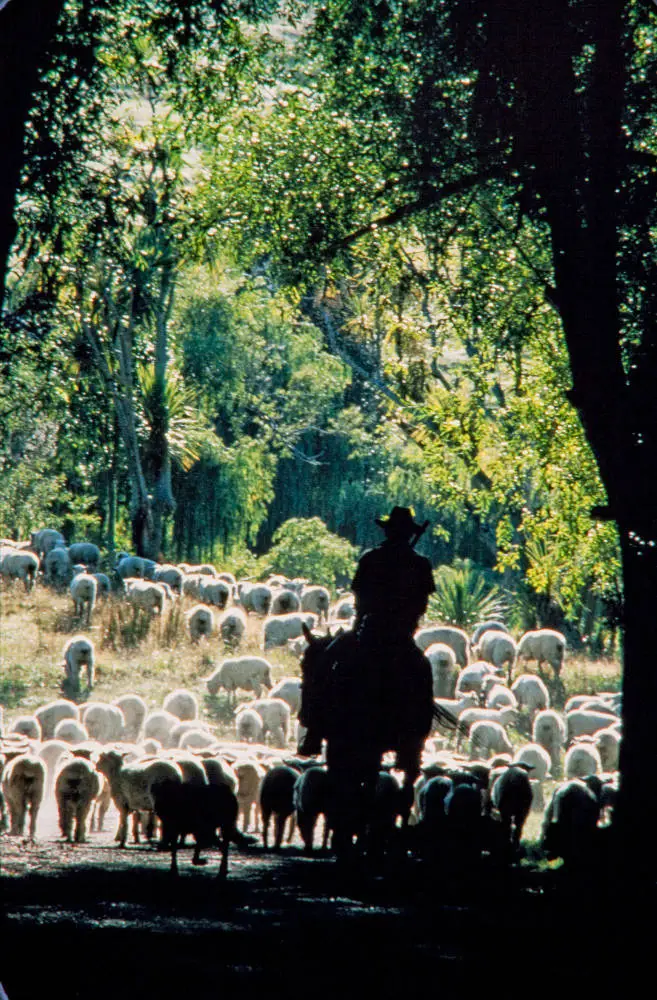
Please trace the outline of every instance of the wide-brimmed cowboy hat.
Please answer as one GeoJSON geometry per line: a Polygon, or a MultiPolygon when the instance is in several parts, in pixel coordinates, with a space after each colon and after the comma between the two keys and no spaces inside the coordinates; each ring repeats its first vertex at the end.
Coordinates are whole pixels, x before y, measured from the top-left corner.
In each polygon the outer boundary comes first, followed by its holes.
{"type": "Polygon", "coordinates": [[[423,526],[415,522],[413,518],[413,512],[411,508],[405,507],[395,506],[387,518],[376,519],[375,523],[380,527],[388,534],[392,534],[403,535],[409,537],[423,530],[423,526]]]}

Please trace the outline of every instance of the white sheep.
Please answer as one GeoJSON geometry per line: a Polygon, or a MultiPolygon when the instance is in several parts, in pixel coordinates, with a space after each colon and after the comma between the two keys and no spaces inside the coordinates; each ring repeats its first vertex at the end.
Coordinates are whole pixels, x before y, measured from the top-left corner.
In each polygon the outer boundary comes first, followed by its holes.
{"type": "Polygon", "coordinates": [[[68,554],[72,564],[83,564],[89,569],[97,567],[100,561],[101,555],[99,548],[94,544],[86,542],[74,543],[68,547],[68,554]]]}
{"type": "Polygon", "coordinates": [[[111,703],[122,712],[124,719],[124,727],[123,740],[131,742],[136,742],[139,738],[144,720],[147,712],[147,707],[145,702],[140,696],[133,694],[127,694],[116,699],[111,703]]]}
{"type": "Polygon", "coordinates": [[[491,708],[518,708],[518,703],[515,694],[506,686],[491,679],[487,678],[484,683],[483,690],[486,697],[486,707],[491,708]]]}
{"type": "Polygon", "coordinates": [[[258,712],[247,707],[240,710],[235,717],[236,738],[241,742],[247,742],[262,743],[264,738],[264,727],[262,719],[258,712]]]}
{"type": "Polygon", "coordinates": [[[271,615],[284,615],[301,611],[301,601],[299,596],[291,590],[286,589],[282,589],[274,592],[269,613],[271,615]]]}
{"type": "Polygon", "coordinates": [[[139,813],[146,812],[152,816],[154,811],[153,792],[165,782],[182,784],[183,776],[180,767],[171,760],[151,759],[126,763],[120,753],[112,750],[101,753],[97,762],[97,770],[108,779],[113,802],[119,813],[119,825],[116,837],[120,847],[126,847],[128,816],[133,813],[133,840],[139,843],[139,813]]]}
{"type": "Polygon", "coordinates": [[[303,589],[301,596],[301,610],[313,613],[317,615],[319,620],[328,619],[330,604],[330,594],[327,588],[320,586],[312,586],[303,589]]]}
{"type": "Polygon", "coordinates": [[[96,740],[100,743],[113,742],[124,738],[125,722],[123,713],[118,706],[96,702],[86,703],[81,712],[81,720],[89,735],[90,739],[96,740]]]}
{"type": "MultiPolygon", "coordinates": [[[[453,720],[457,721],[461,713],[478,705],[478,699],[473,693],[467,693],[456,699],[435,698],[434,702],[437,708],[447,713],[453,720]]],[[[444,725],[434,719],[433,724],[433,728],[442,732],[453,733],[453,726],[448,725],[444,725]]]]}
{"type": "Polygon", "coordinates": [[[247,626],[246,613],[240,608],[235,607],[224,612],[220,618],[218,624],[218,629],[225,644],[232,645],[239,645],[245,635],[247,626]]]}
{"type": "Polygon", "coordinates": [[[56,546],[47,553],[44,559],[44,577],[46,582],[51,585],[58,587],[64,586],[70,578],[72,566],[66,547],[56,546]]]}
{"type": "Polygon", "coordinates": [[[153,582],[166,583],[176,594],[181,595],[184,576],[183,572],[176,566],[169,564],[164,564],[158,566],[153,575],[153,582]]]}
{"type": "Polygon", "coordinates": [[[197,719],[181,721],[169,732],[169,741],[172,748],[179,747],[182,739],[188,732],[193,731],[202,730],[209,733],[209,728],[207,723],[197,719]]]}
{"type": "Polygon", "coordinates": [[[621,738],[621,734],[617,731],[610,728],[596,732],[594,742],[600,756],[603,772],[610,772],[618,769],[621,738]]]}
{"type": "Polygon", "coordinates": [[[201,587],[204,581],[207,577],[202,574],[185,574],[183,578],[182,587],[182,592],[183,596],[189,597],[200,602],[201,587]]]}
{"type": "Polygon", "coordinates": [[[40,757],[28,753],[15,756],[5,767],[2,779],[2,790],[5,802],[10,814],[10,834],[14,836],[23,836],[27,812],[30,812],[29,833],[30,840],[34,840],[39,809],[42,801],[46,779],[46,767],[40,757]]]}
{"type": "Polygon", "coordinates": [[[351,595],[340,598],[333,606],[330,612],[330,618],[340,621],[352,619],[355,615],[355,598],[351,595]]]}
{"type": "Polygon", "coordinates": [[[479,642],[483,634],[487,631],[498,631],[502,633],[508,634],[508,630],[504,624],[498,621],[488,621],[477,624],[471,638],[471,647],[474,648],[479,642]]]}
{"type": "Polygon", "coordinates": [[[170,712],[163,710],[160,710],[149,713],[144,722],[144,738],[156,738],[164,748],[171,746],[171,734],[175,726],[179,724],[180,720],[170,712]]]}
{"type": "Polygon", "coordinates": [[[256,697],[260,697],[263,688],[272,689],[271,664],[263,657],[245,656],[224,660],[205,681],[209,695],[215,696],[221,688],[236,696],[237,689],[254,691],[256,697]]]}
{"type": "Polygon", "coordinates": [[[201,582],[199,588],[199,598],[202,603],[217,607],[222,610],[226,608],[230,601],[231,597],[231,588],[227,582],[218,578],[213,578],[206,576],[202,576],[201,582]]]}
{"type": "Polygon", "coordinates": [[[196,720],[198,717],[198,702],[196,696],[190,691],[183,689],[177,689],[167,695],[164,700],[163,705],[164,710],[177,717],[180,721],[196,720]]]}
{"type": "Polygon", "coordinates": [[[125,579],[127,600],[134,607],[152,614],[163,614],[167,594],[164,584],[138,579],[125,579]]]}
{"type": "Polygon", "coordinates": [[[549,629],[540,629],[526,632],[520,639],[517,646],[517,661],[537,660],[539,670],[544,662],[550,663],[557,677],[563,665],[566,648],[566,640],[562,633],[549,629]]]}
{"type": "Polygon", "coordinates": [[[234,768],[223,759],[217,756],[206,757],[201,758],[201,763],[205,771],[208,783],[212,785],[224,785],[236,794],[238,786],[238,779],[234,768]]]}
{"type": "Polygon", "coordinates": [[[550,859],[561,856],[567,865],[573,863],[577,865],[590,857],[596,834],[601,805],[594,794],[581,779],[571,779],[558,786],[555,790],[544,814],[542,826],[542,845],[550,859]]]}
{"type": "Polygon", "coordinates": [[[77,757],[60,765],[55,782],[55,797],[57,804],[61,834],[69,842],[82,843],[86,841],[86,827],[89,814],[95,799],[101,791],[101,779],[93,764],[83,758],[77,757]],[[73,837],[73,827],[75,823],[75,831],[73,837]]]}
{"type": "Polygon", "coordinates": [[[591,711],[584,709],[580,709],[566,714],[567,739],[569,743],[578,737],[585,735],[593,735],[599,731],[608,728],[613,719],[608,713],[591,711]]]}
{"type": "Polygon", "coordinates": [[[301,702],[301,679],[296,677],[284,677],[269,691],[269,698],[280,698],[289,704],[291,712],[298,713],[301,702]]]}
{"type": "Polygon", "coordinates": [[[290,706],[280,698],[255,699],[248,707],[258,713],[263,723],[264,734],[269,733],[275,746],[286,748],[289,739],[290,717],[290,706]]]}
{"type": "Polygon", "coordinates": [[[550,777],[551,759],[550,755],[544,747],[537,743],[528,743],[517,750],[513,759],[515,763],[524,763],[531,766],[530,778],[539,781],[543,781],[550,777]]]}
{"type": "Polygon", "coordinates": [[[200,728],[197,721],[196,728],[190,729],[182,735],[179,745],[181,749],[204,749],[215,745],[217,741],[215,736],[207,730],[200,728]]]}
{"type": "Polygon", "coordinates": [[[64,719],[57,723],[54,732],[54,738],[73,745],[81,743],[89,739],[89,734],[85,726],[81,723],[73,719],[64,719]]]}
{"type": "Polygon", "coordinates": [[[273,616],[266,619],[263,626],[263,640],[264,650],[286,645],[289,639],[293,639],[303,635],[303,625],[312,630],[317,626],[317,618],[313,613],[305,612],[273,616]]]}
{"type": "Polygon", "coordinates": [[[216,568],[210,564],[203,564],[195,565],[183,563],[177,565],[186,574],[193,574],[205,576],[217,577],[218,575],[216,568]]]}
{"type": "Polygon", "coordinates": [[[78,691],[80,686],[80,675],[82,666],[86,666],[87,676],[87,685],[90,690],[93,686],[94,676],[95,652],[93,642],[89,639],[82,635],[75,635],[65,644],[63,652],[66,681],[73,691],[78,691]]]}
{"type": "Polygon", "coordinates": [[[476,721],[470,731],[470,740],[471,748],[470,753],[471,759],[488,759],[496,754],[507,753],[512,753],[512,745],[504,728],[500,723],[493,721],[476,721]]]}
{"type": "Polygon", "coordinates": [[[41,727],[38,719],[34,716],[18,716],[11,724],[8,730],[9,734],[16,734],[23,735],[32,740],[41,740],[41,727]]]}
{"type": "Polygon", "coordinates": [[[522,674],[512,683],[511,688],[517,699],[519,708],[528,712],[531,720],[537,712],[550,708],[550,699],[548,689],[540,677],[530,674],[522,674]]]}
{"type": "Polygon", "coordinates": [[[58,763],[62,756],[70,751],[70,745],[61,740],[49,739],[41,743],[37,751],[37,755],[42,759],[46,767],[46,782],[44,792],[45,796],[49,797],[53,789],[55,776],[58,763]]]}
{"type": "Polygon", "coordinates": [[[468,637],[463,630],[449,626],[434,626],[423,627],[415,633],[414,638],[416,644],[423,652],[431,645],[438,642],[447,644],[454,651],[457,661],[461,667],[465,667],[469,661],[470,646],[468,637]]]}
{"type": "Polygon", "coordinates": [[[552,771],[555,776],[560,775],[560,751],[566,741],[566,726],[560,715],[552,709],[547,709],[538,712],[534,718],[532,730],[532,741],[542,746],[550,755],[552,766],[552,771]]]}
{"type": "Polygon", "coordinates": [[[482,686],[485,678],[492,676],[497,676],[496,669],[489,663],[485,661],[475,661],[462,669],[458,675],[456,684],[455,695],[458,696],[468,693],[473,693],[479,696],[482,691],[482,686]]]}
{"type": "Polygon", "coordinates": [[[431,665],[433,682],[433,691],[434,697],[453,698],[455,691],[457,672],[456,657],[452,647],[444,643],[438,642],[428,646],[424,652],[431,665]]]}
{"type": "Polygon", "coordinates": [[[56,725],[63,719],[71,719],[78,720],[80,714],[78,706],[69,700],[63,699],[59,699],[37,709],[34,713],[41,727],[42,740],[48,740],[53,738],[56,725]]]}
{"type": "Polygon", "coordinates": [[[192,642],[197,642],[203,637],[210,638],[215,630],[215,615],[211,608],[204,604],[197,604],[188,611],[185,616],[187,628],[192,642]]]}
{"type": "Polygon", "coordinates": [[[488,630],[481,635],[476,650],[478,658],[491,663],[499,669],[507,665],[507,674],[510,679],[516,659],[517,647],[511,636],[496,630],[488,630]]]}
{"type": "Polygon", "coordinates": [[[124,580],[131,578],[138,578],[143,579],[145,575],[146,564],[144,559],[140,557],[128,555],[124,553],[119,553],[117,557],[117,561],[115,569],[120,578],[124,580]]]}
{"type": "Polygon", "coordinates": [[[45,557],[54,546],[59,545],[66,545],[64,536],[58,531],[54,529],[49,529],[45,528],[30,534],[30,546],[38,556],[45,557]]]}
{"type": "Polygon", "coordinates": [[[564,764],[564,775],[566,779],[579,778],[584,778],[592,774],[599,774],[602,770],[602,764],[598,750],[593,744],[583,743],[578,743],[571,746],[566,752],[564,764]]]}
{"type": "Polygon", "coordinates": [[[98,583],[94,576],[82,570],[77,566],[73,566],[74,575],[69,588],[74,604],[74,613],[83,621],[90,622],[96,603],[98,588],[98,583]]]}
{"type": "Polygon", "coordinates": [[[254,613],[261,616],[265,616],[269,614],[273,596],[272,588],[264,584],[254,584],[247,582],[239,582],[238,589],[239,602],[245,611],[254,613]]]}
{"type": "Polygon", "coordinates": [[[237,795],[239,811],[242,821],[242,828],[244,832],[248,832],[251,826],[252,815],[255,808],[256,822],[256,830],[258,825],[257,820],[257,806],[261,784],[266,772],[264,767],[254,760],[243,760],[234,762],[233,769],[238,780],[237,795]]]}
{"type": "Polygon", "coordinates": [[[35,553],[23,550],[9,550],[3,549],[0,555],[0,574],[9,579],[19,579],[23,581],[27,593],[31,591],[35,584],[39,568],[39,558],[35,553]]]}
{"type": "Polygon", "coordinates": [[[498,723],[503,726],[512,725],[516,720],[517,714],[515,710],[509,707],[500,709],[472,707],[466,709],[459,714],[459,722],[461,726],[470,729],[477,721],[490,721],[498,723]]]}

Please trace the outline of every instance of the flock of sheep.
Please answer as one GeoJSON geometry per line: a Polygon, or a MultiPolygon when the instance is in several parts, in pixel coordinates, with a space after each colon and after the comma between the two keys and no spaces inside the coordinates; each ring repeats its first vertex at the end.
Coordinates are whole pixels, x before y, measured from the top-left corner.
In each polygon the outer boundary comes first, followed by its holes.
{"type": "MultiPolygon", "coordinates": [[[[266,848],[272,819],[276,848],[298,828],[306,850],[312,850],[317,820],[324,816],[324,847],[329,835],[331,788],[323,763],[294,756],[292,723],[301,703],[301,680],[295,675],[273,684],[272,666],[264,656],[245,655],[225,657],[203,682],[209,696],[225,690],[235,709],[235,740],[220,739],[200,716],[197,695],[182,689],[171,692],[160,707],[150,711],[139,694],[126,694],[109,704],[93,700],[95,650],[92,639],[82,634],[71,637],[63,648],[63,682],[68,697],[45,704],[30,715],[0,721],[0,828],[16,836],[35,837],[40,806],[55,801],[63,839],[81,843],[102,828],[111,802],[120,816],[115,840],[124,848],[131,820],[133,841],[153,837],[159,825],[160,845],[171,852],[175,871],[177,847],[187,833],[195,834],[194,863],[202,865],[201,850],[213,845],[221,831],[221,875],[226,872],[229,843],[247,844],[250,829],[260,830],[266,848]],[[87,701],[80,701],[83,669],[87,701]],[[240,690],[254,696],[238,703],[240,690]]],[[[617,791],[621,703],[619,694],[577,695],[560,712],[552,707],[543,669],[548,664],[558,678],[567,648],[562,634],[545,629],[525,633],[516,643],[501,622],[485,622],[469,637],[462,630],[437,624],[421,628],[414,638],[431,663],[435,699],[444,721],[427,741],[410,821],[414,843],[430,857],[455,844],[479,856],[491,848],[491,830],[505,849],[517,850],[530,810],[543,810],[542,842],[549,856],[579,862],[611,819],[617,791]],[[545,805],[545,781],[562,778],[545,805]],[[539,673],[517,673],[527,661],[536,661],[539,673]]],[[[0,577],[20,579],[29,591],[41,577],[47,586],[70,589],[76,614],[89,625],[100,594],[111,592],[151,613],[161,615],[167,603],[187,597],[199,602],[185,614],[190,642],[217,634],[236,651],[246,632],[247,615],[262,617],[261,651],[284,646],[300,657],[305,647],[302,628],[316,629],[321,622],[350,625],[354,598],[347,594],[332,605],[327,589],[275,576],[265,583],[240,582],[210,566],[164,566],[121,552],[110,575],[99,572],[100,551],[88,542],[67,546],[59,531],[47,529],[32,534],[29,545],[0,542],[0,577]]],[[[385,767],[379,776],[371,825],[385,842],[393,842],[403,808],[395,771],[385,767]]]]}

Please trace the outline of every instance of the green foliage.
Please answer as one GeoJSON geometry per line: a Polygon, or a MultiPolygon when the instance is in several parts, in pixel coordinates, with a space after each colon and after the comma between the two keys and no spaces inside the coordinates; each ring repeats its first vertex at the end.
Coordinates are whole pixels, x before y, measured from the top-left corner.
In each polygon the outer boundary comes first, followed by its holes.
{"type": "Polygon", "coordinates": [[[262,576],[272,573],[280,573],[290,578],[303,577],[315,584],[323,585],[333,590],[351,581],[356,567],[357,549],[346,540],[330,532],[319,517],[305,518],[291,518],[278,528],[273,537],[273,546],[261,560],[262,576]]]}
{"type": "Polygon", "coordinates": [[[488,581],[483,571],[474,566],[466,560],[453,566],[441,566],[435,573],[436,592],[430,596],[427,615],[433,619],[470,631],[475,624],[489,619],[504,620],[508,614],[508,602],[499,586],[488,581]]]}

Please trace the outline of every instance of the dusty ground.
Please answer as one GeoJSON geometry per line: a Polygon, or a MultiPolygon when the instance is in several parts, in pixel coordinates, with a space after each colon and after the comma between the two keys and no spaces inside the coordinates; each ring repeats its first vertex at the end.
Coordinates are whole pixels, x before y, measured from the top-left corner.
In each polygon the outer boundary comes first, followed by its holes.
{"type": "Polygon", "coordinates": [[[180,852],[180,877],[174,882],[169,875],[169,857],[145,846],[114,847],[115,813],[108,813],[105,833],[92,835],[89,845],[71,846],[58,842],[53,808],[40,817],[39,838],[33,846],[6,836],[0,839],[0,980],[11,1000],[137,998],[165,998],[292,997],[391,997],[459,993],[467,998],[473,986],[495,985],[495,994],[528,987],[558,970],[577,980],[578,970],[587,970],[585,980],[590,988],[604,965],[605,945],[612,944],[615,965],[622,942],[616,920],[613,941],[609,937],[609,913],[618,907],[603,878],[594,884],[568,881],[561,872],[484,864],[478,871],[437,874],[421,862],[408,857],[377,872],[342,874],[331,856],[304,857],[297,841],[277,855],[259,848],[232,852],[227,882],[214,881],[219,855],[209,851],[207,868],[192,868],[189,851],[180,852]]]}

